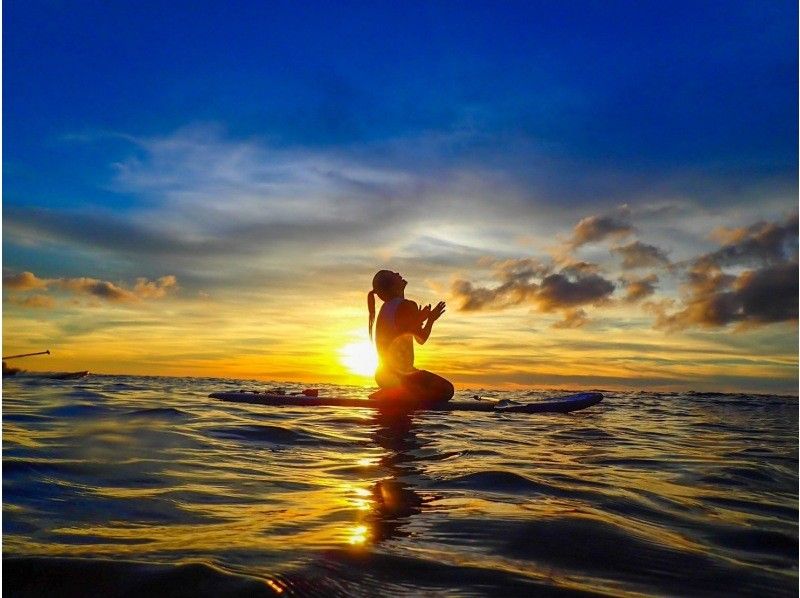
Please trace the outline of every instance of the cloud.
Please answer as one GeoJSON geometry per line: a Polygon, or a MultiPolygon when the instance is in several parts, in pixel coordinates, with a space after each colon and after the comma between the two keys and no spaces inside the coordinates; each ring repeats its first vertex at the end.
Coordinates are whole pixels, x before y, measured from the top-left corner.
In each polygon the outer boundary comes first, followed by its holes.
{"type": "Polygon", "coordinates": [[[544,277],[552,271],[552,266],[534,258],[516,258],[501,260],[488,259],[484,258],[478,262],[483,265],[490,265],[495,271],[496,276],[500,278],[503,282],[513,282],[524,283],[535,277],[544,277]]]}
{"type": "Polygon", "coordinates": [[[459,279],[454,282],[451,289],[451,293],[460,303],[459,310],[464,311],[499,310],[524,303],[537,292],[538,285],[531,283],[508,282],[494,288],[476,287],[469,281],[459,279]]]}
{"type": "Polygon", "coordinates": [[[725,244],[718,250],[701,257],[697,260],[706,264],[714,264],[719,266],[760,263],[764,264],[780,262],[797,255],[798,235],[798,214],[787,217],[783,222],[759,222],[747,227],[732,229],[719,229],[715,232],[715,236],[722,239],[725,244]]]}
{"type": "Polygon", "coordinates": [[[552,267],[534,258],[521,258],[501,259],[485,256],[478,260],[478,265],[491,269],[493,278],[499,280],[501,284],[493,288],[477,287],[467,280],[457,280],[452,284],[451,292],[461,304],[459,309],[465,311],[496,310],[525,303],[534,297],[539,287],[532,279],[544,277],[551,272],[552,267]]]}
{"type": "Polygon", "coordinates": [[[471,282],[461,279],[454,282],[451,289],[452,294],[460,304],[459,309],[463,311],[498,310],[526,303],[533,305],[543,312],[566,310],[584,305],[602,303],[614,292],[614,284],[593,271],[595,266],[582,262],[565,267],[557,273],[549,273],[550,268],[533,261],[528,265],[525,260],[497,261],[496,276],[502,280],[501,284],[492,288],[473,285],[471,282]],[[533,280],[534,276],[542,279],[538,282],[533,280]]]}
{"type": "Polygon", "coordinates": [[[3,288],[18,291],[25,291],[48,288],[48,280],[39,279],[31,272],[26,271],[16,274],[4,273],[3,278],[3,288]]]}
{"type": "Polygon", "coordinates": [[[708,328],[718,328],[737,323],[740,329],[785,321],[796,321],[798,317],[798,262],[791,261],[755,270],[748,270],[737,276],[723,273],[718,267],[699,262],[689,275],[688,293],[683,302],[683,309],[670,314],[663,310],[657,315],[656,328],[675,330],[696,326],[708,328]]]}
{"type": "Polygon", "coordinates": [[[286,275],[296,276],[296,269],[314,269],[349,260],[396,255],[419,240],[414,258],[418,262],[438,253],[444,262],[463,259],[454,251],[425,241],[436,230],[436,238],[451,248],[476,240],[471,225],[490,211],[504,220],[518,220],[518,212],[499,202],[488,208],[484,197],[497,192],[497,185],[473,171],[436,173],[399,166],[389,159],[383,164],[371,153],[324,149],[282,149],[252,140],[228,139],[219,128],[199,126],[156,137],[126,137],[136,155],[116,162],[111,189],[132,202],[125,210],[54,209],[6,206],[3,227],[9,241],[35,247],[40,252],[70,252],[69,258],[80,259],[89,253],[109,252],[129,277],[143,270],[153,273],[167,265],[190,291],[230,287],[232,280],[241,285],[260,286],[286,275]]]}
{"type": "Polygon", "coordinates": [[[56,302],[51,296],[37,294],[36,295],[24,296],[19,296],[15,295],[10,297],[9,301],[14,304],[29,308],[44,309],[50,309],[56,306],[56,302]]]}
{"type": "MultiPolygon", "coordinates": [[[[513,306],[530,305],[542,313],[563,312],[565,317],[556,327],[567,328],[584,325],[588,317],[579,309],[586,306],[640,304],[643,310],[655,316],[655,328],[675,330],[693,327],[718,328],[736,324],[738,329],[797,319],[797,215],[775,222],[761,222],[716,233],[724,246],[674,265],[661,248],[638,241],[615,247],[611,251],[623,257],[621,267],[625,270],[667,266],[671,276],[686,268],[680,297],[656,296],[661,279],[653,271],[639,276],[622,275],[619,280],[623,293],[617,303],[610,302],[616,288],[595,262],[573,261],[554,271],[553,266],[532,258],[502,259],[483,257],[478,265],[489,268],[497,284],[480,284],[463,279],[455,280],[450,291],[463,311],[502,310],[513,306]]],[[[591,226],[575,226],[577,240],[595,239],[626,233],[633,228],[607,222],[596,226],[601,217],[596,217],[591,226]]],[[[624,216],[627,211],[624,207],[619,213],[624,216]]]]}
{"type": "Polygon", "coordinates": [[[565,312],[563,320],[558,322],[553,325],[553,328],[560,329],[570,329],[582,327],[589,321],[586,312],[582,309],[572,309],[565,312]]]}
{"type": "Polygon", "coordinates": [[[664,251],[655,246],[643,243],[637,240],[625,245],[612,248],[611,251],[618,254],[622,257],[622,268],[627,270],[651,267],[667,266],[670,265],[670,261],[664,251]]]}
{"type": "Polygon", "coordinates": [[[72,291],[77,294],[86,294],[90,295],[113,302],[131,302],[135,301],[139,298],[130,291],[122,288],[110,282],[96,279],[82,277],[78,278],[62,279],[57,282],[58,286],[66,290],[72,291]]]}
{"type": "Polygon", "coordinates": [[[659,280],[657,275],[651,274],[641,278],[623,278],[622,283],[626,293],[623,300],[627,303],[634,303],[639,301],[654,294],[656,290],[656,284],[659,280]]]}
{"type": "Polygon", "coordinates": [[[608,299],[614,290],[614,284],[596,273],[565,273],[566,269],[560,273],[552,274],[544,278],[536,295],[536,302],[541,310],[547,312],[559,309],[591,304],[596,304],[608,299]]]}
{"type": "Polygon", "coordinates": [[[574,249],[586,244],[599,242],[609,238],[621,238],[631,234],[636,230],[630,222],[630,209],[626,206],[622,206],[611,214],[590,216],[582,219],[574,228],[572,236],[567,245],[574,249]]]}
{"type": "MultiPolygon", "coordinates": [[[[7,288],[18,293],[33,290],[42,290],[49,292],[55,289],[78,295],[86,295],[105,300],[112,303],[132,303],[144,300],[160,299],[177,289],[177,278],[173,275],[164,276],[154,281],[141,277],[137,279],[132,290],[122,285],[94,278],[86,277],[43,279],[28,271],[18,274],[4,274],[3,282],[7,288]]],[[[55,303],[48,303],[53,299],[45,295],[37,295],[25,298],[14,295],[8,300],[15,304],[31,307],[52,307],[55,303]]]]}
{"type": "Polygon", "coordinates": [[[133,292],[137,297],[144,299],[156,299],[163,298],[169,292],[177,289],[177,278],[173,275],[167,275],[155,281],[149,281],[145,278],[138,278],[134,287],[133,292]]]}
{"type": "Polygon", "coordinates": [[[758,222],[749,226],[733,229],[719,229],[713,234],[725,244],[720,249],[701,255],[693,260],[686,276],[681,307],[670,314],[665,308],[654,307],[657,315],[656,327],[673,330],[691,327],[720,328],[736,323],[740,329],[787,321],[796,321],[798,316],[798,283],[797,236],[798,218],[795,213],[779,222],[758,222]],[[729,267],[738,268],[735,273],[724,271],[729,267]],[[755,269],[741,270],[748,265],[757,265],[755,269]]]}

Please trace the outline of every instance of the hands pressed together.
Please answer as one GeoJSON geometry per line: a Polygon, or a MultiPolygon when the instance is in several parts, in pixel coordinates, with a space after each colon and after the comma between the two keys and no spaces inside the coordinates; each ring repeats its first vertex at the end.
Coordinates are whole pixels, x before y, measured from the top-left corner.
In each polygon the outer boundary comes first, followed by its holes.
{"type": "Polygon", "coordinates": [[[433,309],[430,304],[420,309],[420,322],[428,321],[429,324],[431,324],[440,318],[445,311],[446,305],[444,301],[440,301],[433,309]]]}

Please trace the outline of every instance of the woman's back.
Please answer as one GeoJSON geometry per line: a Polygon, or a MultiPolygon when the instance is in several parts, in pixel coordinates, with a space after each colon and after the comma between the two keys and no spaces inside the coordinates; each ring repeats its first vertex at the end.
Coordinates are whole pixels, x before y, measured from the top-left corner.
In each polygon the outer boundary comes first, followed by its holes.
{"type": "Polygon", "coordinates": [[[413,338],[411,334],[400,330],[397,324],[397,313],[400,305],[406,300],[402,297],[396,297],[383,304],[379,312],[376,323],[376,343],[381,369],[388,370],[387,373],[406,374],[415,371],[413,365],[414,361],[413,338]]]}

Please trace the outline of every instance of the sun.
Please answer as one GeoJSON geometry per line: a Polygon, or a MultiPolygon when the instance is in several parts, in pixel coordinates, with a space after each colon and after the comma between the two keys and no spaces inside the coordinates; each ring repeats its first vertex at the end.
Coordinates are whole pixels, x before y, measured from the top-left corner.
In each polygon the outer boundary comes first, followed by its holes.
{"type": "Polygon", "coordinates": [[[360,341],[348,344],[340,349],[340,360],[342,364],[348,368],[351,373],[362,376],[373,376],[378,364],[378,357],[374,347],[370,341],[360,341]]]}

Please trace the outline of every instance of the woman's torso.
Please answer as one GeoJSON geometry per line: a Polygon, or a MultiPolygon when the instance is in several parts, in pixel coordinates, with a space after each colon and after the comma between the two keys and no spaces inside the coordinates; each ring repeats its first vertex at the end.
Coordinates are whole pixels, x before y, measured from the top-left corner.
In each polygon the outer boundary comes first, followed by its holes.
{"type": "Polygon", "coordinates": [[[401,332],[398,328],[396,321],[397,311],[405,298],[397,297],[383,304],[377,317],[376,326],[376,343],[379,359],[379,364],[376,376],[379,385],[383,387],[399,385],[402,376],[415,371],[414,364],[413,338],[411,334],[401,332]]]}

